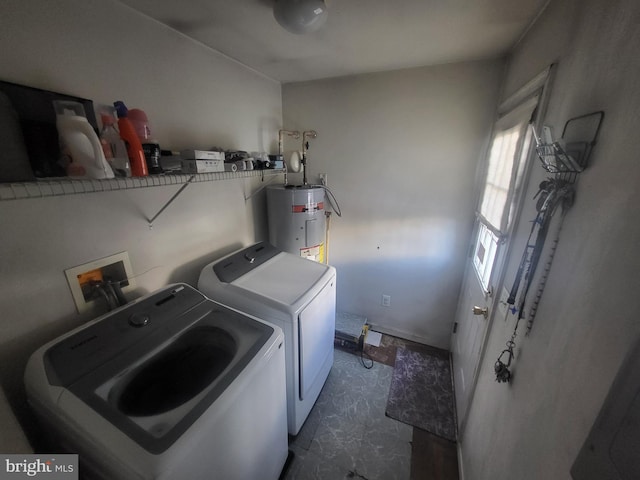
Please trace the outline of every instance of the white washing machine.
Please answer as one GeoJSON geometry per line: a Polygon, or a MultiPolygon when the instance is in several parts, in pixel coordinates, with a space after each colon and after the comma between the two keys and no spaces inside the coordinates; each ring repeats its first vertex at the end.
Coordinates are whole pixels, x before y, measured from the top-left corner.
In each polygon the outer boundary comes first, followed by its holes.
{"type": "Polygon", "coordinates": [[[288,428],[289,434],[296,435],[313,407],[332,367],[335,329],[336,291],[336,273],[333,267],[308,260],[293,254],[281,251],[265,241],[241,250],[208,265],[202,270],[198,283],[198,289],[206,295],[223,304],[262,319],[281,328],[285,336],[288,428]]]}
{"type": "Polygon", "coordinates": [[[278,479],[288,455],[285,385],[285,353],[283,333],[280,328],[215,303],[188,285],[176,284],[154,292],[70,332],[40,348],[30,358],[24,375],[28,400],[57,451],[79,454],[82,478],[117,479],[193,479],[216,478],[244,480],[258,478],[278,479]]]}

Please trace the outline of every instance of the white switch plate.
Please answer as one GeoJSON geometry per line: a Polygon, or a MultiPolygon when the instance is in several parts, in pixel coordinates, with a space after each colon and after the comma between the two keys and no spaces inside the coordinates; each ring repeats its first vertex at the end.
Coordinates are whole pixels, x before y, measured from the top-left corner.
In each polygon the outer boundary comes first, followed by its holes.
{"type": "Polygon", "coordinates": [[[383,294],[382,297],[382,306],[389,307],[390,307],[391,301],[391,296],[386,294],[383,294]]]}

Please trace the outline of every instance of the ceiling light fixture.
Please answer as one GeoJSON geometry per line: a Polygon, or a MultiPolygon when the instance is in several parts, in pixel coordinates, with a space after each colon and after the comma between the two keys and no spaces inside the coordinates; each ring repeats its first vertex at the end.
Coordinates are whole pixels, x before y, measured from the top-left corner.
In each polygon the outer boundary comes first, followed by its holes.
{"type": "Polygon", "coordinates": [[[303,34],[312,32],[317,30],[325,23],[327,16],[327,10],[324,0],[276,0],[273,10],[274,16],[278,23],[289,32],[296,34],[303,34]]]}

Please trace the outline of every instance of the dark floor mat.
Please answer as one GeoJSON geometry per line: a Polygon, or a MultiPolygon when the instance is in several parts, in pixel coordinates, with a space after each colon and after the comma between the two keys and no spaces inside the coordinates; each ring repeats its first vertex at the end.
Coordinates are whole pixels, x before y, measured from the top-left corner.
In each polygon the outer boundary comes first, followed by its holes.
{"type": "Polygon", "coordinates": [[[451,441],[456,441],[455,404],[449,358],[426,351],[398,347],[393,375],[386,410],[386,415],[400,421],[422,429],[451,441]]]}

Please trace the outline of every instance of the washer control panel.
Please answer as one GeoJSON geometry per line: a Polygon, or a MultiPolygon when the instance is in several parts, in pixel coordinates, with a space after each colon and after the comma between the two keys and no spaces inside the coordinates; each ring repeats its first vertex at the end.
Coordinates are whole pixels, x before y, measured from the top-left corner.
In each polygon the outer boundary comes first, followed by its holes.
{"type": "Polygon", "coordinates": [[[70,335],[47,350],[44,357],[45,367],[50,383],[54,385],[66,386],[73,383],[89,372],[94,371],[97,367],[114,358],[133,346],[146,341],[153,335],[156,341],[161,341],[163,336],[170,337],[190,322],[185,313],[192,310],[198,305],[207,301],[206,297],[195,289],[185,284],[175,284],[143,297],[101,317],[70,335]]]}

